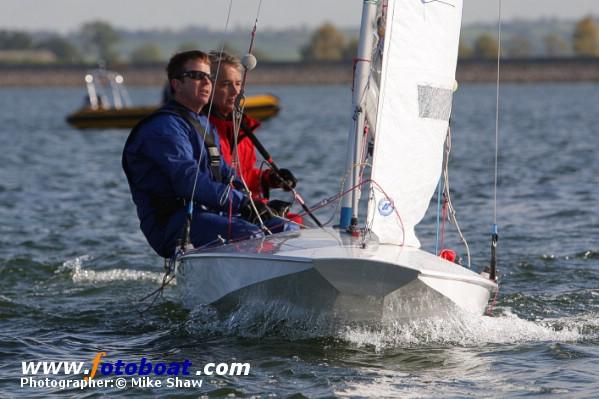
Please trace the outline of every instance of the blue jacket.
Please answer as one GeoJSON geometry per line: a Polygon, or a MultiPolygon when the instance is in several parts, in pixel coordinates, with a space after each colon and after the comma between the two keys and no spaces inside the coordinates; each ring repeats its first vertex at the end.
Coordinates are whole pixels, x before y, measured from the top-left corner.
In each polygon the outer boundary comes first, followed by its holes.
{"type": "MultiPolygon", "coordinates": [[[[183,226],[166,226],[157,219],[161,210],[156,204],[156,199],[170,201],[190,200],[195,180],[196,187],[193,199],[195,208],[215,213],[228,212],[230,204],[234,213],[238,213],[246,200],[244,194],[227,185],[234,173],[221,158],[220,169],[222,180],[217,182],[211,171],[207,147],[202,138],[203,131],[198,133],[192,125],[174,111],[175,107],[182,107],[172,100],[149,117],[140,122],[132,131],[125,145],[123,153],[123,167],[129,183],[133,200],[136,206],[141,229],[152,247],[162,256],[170,256],[163,243],[173,241],[173,235],[179,234],[183,226]],[[199,172],[196,172],[199,161],[199,172]]],[[[207,125],[207,117],[188,111],[190,115],[198,120],[203,127],[207,125]]],[[[218,135],[214,128],[209,133],[219,147],[218,135]]]]}

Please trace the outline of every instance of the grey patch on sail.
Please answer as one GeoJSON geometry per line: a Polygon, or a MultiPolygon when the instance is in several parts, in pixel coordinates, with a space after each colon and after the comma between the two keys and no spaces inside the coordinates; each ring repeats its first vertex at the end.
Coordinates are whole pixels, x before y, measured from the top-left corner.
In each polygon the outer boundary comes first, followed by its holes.
{"type": "Polygon", "coordinates": [[[452,90],[442,88],[427,86],[418,86],[419,117],[448,121],[450,117],[452,104],[452,90]]]}

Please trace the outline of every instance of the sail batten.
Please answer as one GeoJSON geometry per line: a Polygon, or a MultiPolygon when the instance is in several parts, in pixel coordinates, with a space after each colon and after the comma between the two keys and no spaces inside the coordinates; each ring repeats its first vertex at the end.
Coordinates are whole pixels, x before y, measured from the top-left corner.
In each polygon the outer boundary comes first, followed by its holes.
{"type": "Polygon", "coordinates": [[[420,0],[388,0],[387,5],[383,56],[381,64],[380,89],[376,121],[376,137],[373,157],[372,178],[374,182],[368,208],[368,223],[381,242],[419,247],[419,242],[414,229],[424,216],[441,174],[443,150],[451,109],[461,20],[462,0],[424,2],[420,0]]]}

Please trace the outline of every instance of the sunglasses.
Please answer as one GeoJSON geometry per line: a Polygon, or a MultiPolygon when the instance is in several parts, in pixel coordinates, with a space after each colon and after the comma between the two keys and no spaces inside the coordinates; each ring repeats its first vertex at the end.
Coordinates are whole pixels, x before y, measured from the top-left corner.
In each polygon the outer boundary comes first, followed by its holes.
{"type": "Polygon", "coordinates": [[[191,71],[186,71],[181,74],[180,78],[188,77],[193,80],[208,80],[212,82],[214,81],[210,74],[206,73],[206,72],[194,70],[189,70],[191,71]]]}

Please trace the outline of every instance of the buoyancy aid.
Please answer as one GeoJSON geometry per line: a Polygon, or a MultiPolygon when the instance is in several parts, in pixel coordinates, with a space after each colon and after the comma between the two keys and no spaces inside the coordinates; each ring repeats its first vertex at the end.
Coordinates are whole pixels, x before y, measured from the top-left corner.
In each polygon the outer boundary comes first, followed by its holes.
{"type": "MultiPolygon", "coordinates": [[[[188,110],[173,100],[167,104],[144,118],[136,124],[130,133],[125,144],[125,149],[134,140],[142,126],[143,126],[158,115],[163,114],[169,114],[176,115],[184,119],[196,132],[202,138],[209,157],[210,170],[215,181],[220,182],[222,179],[220,168],[221,162],[221,154],[218,146],[215,141],[212,132],[208,131],[205,134],[205,127],[202,126],[197,119],[193,118],[188,110]]],[[[188,205],[189,199],[178,197],[160,197],[153,195],[149,195],[150,199],[150,204],[155,210],[155,219],[158,225],[164,227],[168,222],[171,216],[180,209],[188,205]]],[[[130,177],[129,168],[125,154],[123,152],[122,161],[122,166],[131,187],[132,184],[130,177]]]]}
{"type": "Polygon", "coordinates": [[[211,125],[215,127],[219,135],[221,148],[221,154],[224,161],[229,165],[235,167],[238,175],[243,177],[254,197],[260,197],[265,195],[264,191],[263,182],[268,173],[268,170],[262,170],[256,167],[256,163],[257,159],[254,144],[247,138],[247,132],[254,132],[262,123],[244,114],[241,123],[237,144],[237,154],[239,161],[238,165],[233,165],[234,147],[234,128],[231,116],[227,117],[213,110],[209,119],[211,125]]]}

